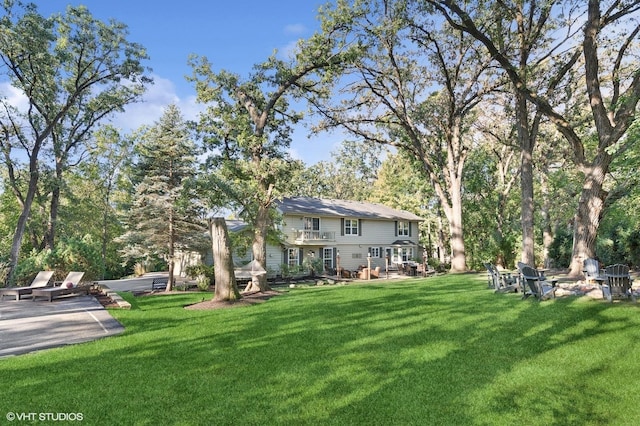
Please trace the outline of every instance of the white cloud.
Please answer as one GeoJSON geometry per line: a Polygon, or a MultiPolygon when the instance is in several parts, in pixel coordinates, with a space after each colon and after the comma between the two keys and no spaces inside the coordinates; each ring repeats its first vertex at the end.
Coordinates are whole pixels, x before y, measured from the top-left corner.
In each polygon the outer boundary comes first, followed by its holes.
{"type": "MultiPolygon", "coordinates": [[[[186,120],[196,119],[198,113],[204,109],[203,105],[197,103],[195,94],[181,99],[177,94],[174,82],[156,75],[154,79],[154,84],[149,86],[141,101],[127,105],[124,112],[114,114],[105,120],[126,132],[132,131],[144,125],[151,125],[161,117],[166,107],[172,104],[177,105],[186,120]]],[[[21,90],[17,89],[8,82],[0,82],[0,96],[5,97],[8,103],[21,111],[26,111],[28,106],[28,99],[21,90]]]]}
{"type": "Polygon", "coordinates": [[[0,96],[4,97],[9,105],[11,105],[21,111],[26,111],[28,104],[28,99],[24,93],[20,90],[11,85],[9,82],[2,82],[0,85],[0,96]]]}
{"type": "Polygon", "coordinates": [[[184,119],[189,120],[196,119],[198,113],[204,109],[203,105],[197,103],[195,94],[182,99],[177,95],[175,86],[173,82],[169,80],[156,75],[154,77],[154,84],[148,87],[147,92],[144,94],[141,102],[130,104],[125,107],[125,112],[114,115],[111,120],[112,124],[126,131],[133,130],[145,125],[151,125],[159,119],[170,104],[175,104],[180,110],[184,119]]]}
{"type": "Polygon", "coordinates": [[[284,32],[285,34],[294,35],[299,35],[305,33],[307,30],[306,26],[302,24],[289,24],[284,27],[284,32]]]}

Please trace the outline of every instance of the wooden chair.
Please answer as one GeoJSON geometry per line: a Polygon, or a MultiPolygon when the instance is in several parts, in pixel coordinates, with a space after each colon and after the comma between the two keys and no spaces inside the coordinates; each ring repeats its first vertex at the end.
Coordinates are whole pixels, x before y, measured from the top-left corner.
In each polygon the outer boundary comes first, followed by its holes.
{"type": "Polygon", "coordinates": [[[604,298],[611,302],[615,299],[630,299],[636,304],[636,298],[632,290],[632,283],[633,281],[630,275],[629,268],[627,265],[615,264],[616,265],[606,266],[604,275],[605,279],[601,286],[604,298]]]}
{"type": "Polygon", "coordinates": [[[523,299],[533,295],[538,301],[540,301],[551,298],[555,298],[555,282],[550,281],[535,269],[527,265],[519,264],[522,285],[523,287],[523,299]]]}
{"type": "Polygon", "coordinates": [[[583,261],[583,274],[584,272],[586,282],[595,282],[599,284],[607,280],[604,275],[604,270],[600,269],[599,261],[593,258],[588,258],[583,261]]]}
{"type": "Polygon", "coordinates": [[[495,292],[517,292],[518,288],[518,285],[516,277],[514,277],[509,273],[502,275],[496,266],[490,263],[485,263],[485,267],[487,268],[488,274],[489,287],[494,288],[495,292]]]}

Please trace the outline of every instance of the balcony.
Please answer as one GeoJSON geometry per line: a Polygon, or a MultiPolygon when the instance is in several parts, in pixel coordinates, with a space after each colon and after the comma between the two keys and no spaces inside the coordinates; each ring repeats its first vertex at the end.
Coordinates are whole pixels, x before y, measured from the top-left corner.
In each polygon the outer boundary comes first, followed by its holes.
{"type": "Polygon", "coordinates": [[[321,244],[325,242],[335,242],[335,232],[331,232],[315,230],[300,230],[292,229],[295,244],[321,244]]]}

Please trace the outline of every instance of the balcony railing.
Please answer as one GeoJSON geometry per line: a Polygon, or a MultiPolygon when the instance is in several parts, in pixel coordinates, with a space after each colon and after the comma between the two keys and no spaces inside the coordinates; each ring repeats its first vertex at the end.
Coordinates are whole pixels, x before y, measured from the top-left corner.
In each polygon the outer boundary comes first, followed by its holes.
{"type": "Polygon", "coordinates": [[[335,241],[335,232],[322,231],[314,230],[293,230],[295,242],[299,244],[303,243],[307,243],[328,242],[335,241]]]}

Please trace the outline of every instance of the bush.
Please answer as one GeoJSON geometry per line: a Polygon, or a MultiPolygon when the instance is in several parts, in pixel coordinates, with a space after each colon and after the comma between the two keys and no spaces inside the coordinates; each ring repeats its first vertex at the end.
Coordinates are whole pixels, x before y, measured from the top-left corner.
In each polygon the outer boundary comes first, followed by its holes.
{"type": "Polygon", "coordinates": [[[90,281],[99,278],[102,272],[102,262],[100,242],[95,243],[89,235],[82,238],[69,238],[60,240],[53,250],[32,251],[28,256],[20,260],[16,268],[12,285],[26,285],[30,283],[38,272],[44,270],[55,270],[54,280],[61,281],[71,271],[80,271],[85,273],[83,280],[90,281]]]}
{"type": "Polygon", "coordinates": [[[197,285],[200,290],[204,291],[208,290],[210,285],[214,284],[215,278],[214,270],[214,266],[210,266],[203,264],[198,264],[196,265],[190,265],[185,268],[185,273],[191,278],[197,280],[197,285]]]}

